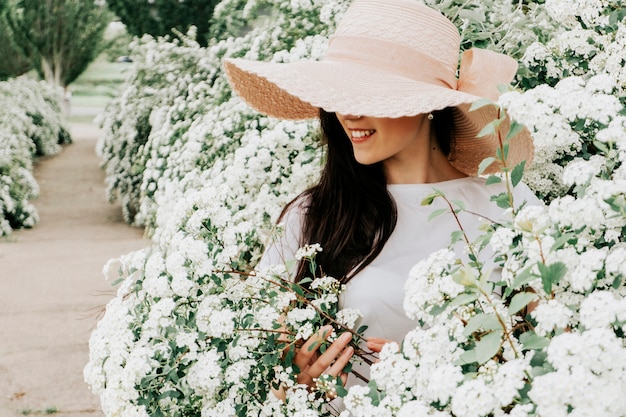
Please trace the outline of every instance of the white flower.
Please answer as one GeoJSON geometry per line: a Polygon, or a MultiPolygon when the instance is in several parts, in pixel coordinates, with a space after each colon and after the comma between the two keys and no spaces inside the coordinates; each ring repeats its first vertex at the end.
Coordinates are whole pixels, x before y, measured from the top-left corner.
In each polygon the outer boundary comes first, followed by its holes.
{"type": "Polygon", "coordinates": [[[297,308],[293,309],[287,313],[286,322],[287,323],[293,326],[298,326],[300,323],[311,320],[317,315],[316,310],[310,307],[305,308],[297,308]]]}
{"type": "Polygon", "coordinates": [[[186,379],[187,384],[199,395],[206,397],[212,397],[219,386],[221,382],[222,374],[222,369],[220,364],[221,356],[214,350],[210,350],[199,355],[195,363],[191,365],[187,374],[186,379]]]}
{"type": "Polygon", "coordinates": [[[315,244],[306,245],[300,248],[296,251],[295,258],[296,260],[309,259],[313,257],[317,253],[322,251],[322,248],[320,244],[317,243],[315,244]]]}
{"type": "Polygon", "coordinates": [[[563,171],[563,182],[567,185],[585,185],[594,177],[598,175],[604,167],[605,161],[605,157],[598,155],[594,155],[588,160],[579,159],[568,164],[563,171]]]}
{"type": "Polygon", "coordinates": [[[515,227],[520,231],[526,233],[536,236],[541,234],[550,227],[551,223],[550,219],[547,214],[545,207],[536,205],[531,205],[525,207],[520,210],[515,218],[514,223],[515,227]]]}
{"type": "Polygon", "coordinates": [[[325,291],[330,291],[335,292],[341,289],[343,287],[338,280],[332,277],[326,276],[322,276],[324,277],[316,278],[311,282],[310,287],[312,289],[319,289],[325,291]]]}
{"type": "Polygon", "coordinates": [[[454,282],[451,275],[456,261],[456,254],[449,249],[441,249],[420,262],[413,267],[409,273],[409,277],[405,285],[406,292],[404,302],[404,308],[406,313],[410,318],[423,320],[428,322],[432,321],[430,314],[430,310],[433,306],[438,305],[448,299],[454,298],[464,290],[464,287],[454,282]]]}
{"type": "Polygon", "coordinates": [[[535,328],[535,332],[539,335],[544,336],[557,329],[564,329],[569,325],[573,315],[572,311],[567,306],[560,303],[556,300],[553,299],[549,300],[541,300],[531,313],[532,317],[537,321],[537,325],[535,328]]]}
{"type": "Polygon", "coordinates": [[[350,329],[354,329],[358,321],[362,316],[361,312],[357,309],[351,308],[345,308],[337,312],[336,317],[337,322],[345,326],[350,329]]]}
{"type": "Polygon", "coordinates": [[[607,291],[595,291],[588,296],[581,302],[580,309],[580,323],[588,329],[595,328],[604,328],[612,326],[617,321],[626,322],[626,299],[622,298],[611,292],[607,291]]]}
{"type": "Polygon", "coordinates": [[[495,392],[480,378],[467,381],[458,388],[453,397],[451,403],[451,409],[454,415],[458,417],[482,417],[490,414],[499,406],[499,401],[495,396],[495,392]]]}
{"type": "Polygon", "coordinates": [[[492,235],[489,243],[493,249],[495,253],[507,252],[512,244],[514,238],[516,237],[517,233],[509,228],[505,227],[498,227],[492,235]]]}
{"type": "Polygon", "coordinates": [[[368,395],[370,389],[366,386],[357,385],[350,388],[344,400],[345,407],[354,415],[361,416],[373,416],[374,408],[371,398],[368,395]]]}
{"type": "Polygon", "coordinates": [[[605,269],[608,276],[615,278],[622,277],[622,279],[626,279],[626,244],[621,243],[617,245],[610,249],[605,261],[605,269]]]}

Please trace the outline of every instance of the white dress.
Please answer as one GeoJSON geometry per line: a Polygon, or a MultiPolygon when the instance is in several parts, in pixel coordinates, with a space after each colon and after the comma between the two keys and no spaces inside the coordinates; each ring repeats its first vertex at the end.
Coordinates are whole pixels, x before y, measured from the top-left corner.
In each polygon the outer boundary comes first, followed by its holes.
{"type": "MultiPolygon", "coordinates": [[[[487,219],[495,221],[504,219],[504,210],[491,201],[490,197],[505,190],[505,184],[486,185],[483,177],[468,177],[438,183],[424,184],[391,184],[387,187],[397,206],[397,225],[381,252],[372,263],[350,280],[343,294],[342,307],[356,308],[363,314],[359,324],[366,324],[368,328],[365,335],[401,342],[404,336],[418,324],[406,316],[403,310],[404,288],[410,270],[418,262],[438,250],[449,246],[452,232],[460,230],[452,214],[448,212],[428,221],[429,217],[436,209],[447,207],[444,200],[439,198],[430,206],[421,206],[422,200],[436,189],[444,193],[449,200],[461,200],[465,205],[465,211],[459,214],[461,224],[471,239],[479,234],[478,227],[487,219]]],[[[318,243],[299,241],[303,212],[301,206],[295,205],[286,214],[284,220],[285,232],[280,240],[268,248],[260,264],[268,265],[292,259],[296,251],[304,243],[318,243]]],[[[520,184],[514,190],[514,204],[518,206],[525,201],[529,204],[542,204],[526,185],[520,184]]],[[[464,244],[457,244],[454,248],[458,255],[465,256],[464,244]]],[[[350,381],[348,386],[356,382],[350,381]]]]}

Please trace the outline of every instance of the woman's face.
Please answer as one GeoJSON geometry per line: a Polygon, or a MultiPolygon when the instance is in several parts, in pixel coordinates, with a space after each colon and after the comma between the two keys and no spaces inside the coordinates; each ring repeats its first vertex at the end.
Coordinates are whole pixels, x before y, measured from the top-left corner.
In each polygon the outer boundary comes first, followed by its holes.
{"type": "Polygon", "coordinates": [[[355,158],[361,164],[368,165],[383,161],[385,165],[395,163],[411,163],[428,149],[430,141],[430,124],[425,115],[396,118],[379,118],[364,116],[345,115],[337,113],[337,117],[352,144],[355,158]]]}

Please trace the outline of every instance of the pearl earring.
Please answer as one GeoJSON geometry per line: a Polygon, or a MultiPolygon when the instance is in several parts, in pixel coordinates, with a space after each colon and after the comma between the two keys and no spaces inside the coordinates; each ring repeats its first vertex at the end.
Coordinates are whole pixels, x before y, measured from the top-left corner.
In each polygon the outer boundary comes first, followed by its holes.
{"type": "Polygon", "coordinates": [[[431,113],[429,113],[427,117],[429,121],[430,120],[433,120],[434,118],[433,114],[431,113]]]}

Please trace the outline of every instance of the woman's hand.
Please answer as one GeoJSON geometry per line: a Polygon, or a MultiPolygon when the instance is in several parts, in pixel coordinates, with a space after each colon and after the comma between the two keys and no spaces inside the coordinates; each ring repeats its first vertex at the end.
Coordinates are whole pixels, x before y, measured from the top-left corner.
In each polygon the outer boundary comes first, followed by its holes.
{"type": "Polygon", "coordinates": [[[382,349],[385,344],[394,342],[394,341],[387,339],[373,337],[369,337],[366,342],[366,344],[367,348],[373,352],[375,352],[379,353],[382,349]]]}
{"type": "Polygon", "coordinates": [[[323,343],[332,333],[332,326],[325,326],[307,340],[295,355],[293,363],[301,370],[297,377],[297,382],[315,388],[315,380],[323,374],[326,374],[335,377],[339,376],[344,386],[345,385],[348,375],[342,371],[347,364],[354,353],[354,349],[348,345],[352,339],[351,333],[344,333],[333,342],[324,352],[320,354],[319,348],[323,343]]]}

